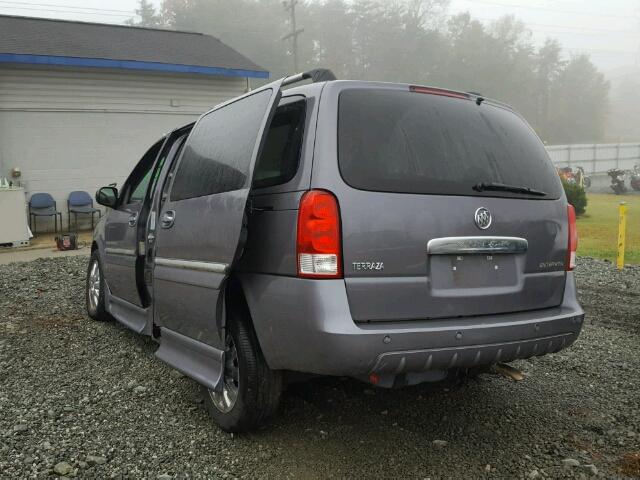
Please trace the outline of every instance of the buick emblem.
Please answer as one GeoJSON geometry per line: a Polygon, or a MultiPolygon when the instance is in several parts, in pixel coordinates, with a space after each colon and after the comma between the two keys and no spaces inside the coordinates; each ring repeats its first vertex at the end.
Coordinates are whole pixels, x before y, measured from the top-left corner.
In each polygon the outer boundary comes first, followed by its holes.
{"type": "Polygon", "coordinates": [[[476,210],[474,217],[475,222],[478,227],[483,230],[488,229],[492,222],[492,217],[490,212],[486,207],[481,207],[476,210]]]}

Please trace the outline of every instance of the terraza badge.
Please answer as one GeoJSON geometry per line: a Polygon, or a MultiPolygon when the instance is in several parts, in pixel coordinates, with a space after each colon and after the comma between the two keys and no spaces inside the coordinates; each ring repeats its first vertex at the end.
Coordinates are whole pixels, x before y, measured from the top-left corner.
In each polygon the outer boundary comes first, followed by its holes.
{"type": "Polygon", "coordinates": [[[379,271],[384,270],[384,262],[352,262],[353,270],[358,271],[379,271]]]}

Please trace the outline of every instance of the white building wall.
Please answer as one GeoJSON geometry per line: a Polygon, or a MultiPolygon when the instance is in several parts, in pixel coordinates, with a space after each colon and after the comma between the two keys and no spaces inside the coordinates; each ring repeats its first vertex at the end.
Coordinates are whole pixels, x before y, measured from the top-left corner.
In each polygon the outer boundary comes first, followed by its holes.
{"type": "Polygon", "coordinates": [[[0,176],[9,177],[12,168],[19,167],[22,172],[21,181],[28,194],[47,191],[52,194],[63,214],[66,229],[66,201],[69,191],[86,189],[92,197],[99,186],[114,182],[120,185],[146,150],[166,132],[188,123],[217,104],[246,91],[246,78],[91,70],[23,68],[0,66],[0,176]]]}

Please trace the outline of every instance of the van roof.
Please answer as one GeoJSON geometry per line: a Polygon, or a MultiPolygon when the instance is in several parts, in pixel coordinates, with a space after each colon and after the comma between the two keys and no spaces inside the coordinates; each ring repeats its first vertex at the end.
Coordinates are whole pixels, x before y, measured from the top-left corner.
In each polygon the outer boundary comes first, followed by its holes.
{"type": "Polygon", "coordinates": [[[504,102],[484,96],[479,93],[470,91],[466,92],[433,86],[427,86],[396,82],[391,82],[355,80],[331,80],[329,81],[310,83],[289,88],[283,91],[285,95],[291,95],[300,94],[310,96],[317,94],[325,85],[330,84],[337,86],[351,87],[356,86],[364,88],[373,88],[378,87],[383,88],[392,86],[399,87],[405,87],[408,89],[415,88],[429,90],[436,92],[445,92],[458,95],[463,95],[474,101],[479,101],[487,103],[514,111],[512,106],[504,102]]]}

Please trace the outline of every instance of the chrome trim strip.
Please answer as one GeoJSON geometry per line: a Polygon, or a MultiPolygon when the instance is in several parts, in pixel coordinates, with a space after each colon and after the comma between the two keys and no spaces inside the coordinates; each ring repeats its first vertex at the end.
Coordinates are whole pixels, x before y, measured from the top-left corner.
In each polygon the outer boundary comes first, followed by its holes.
{"type": "Polygon", "coordinates": [[[498,254],[521,253],[526,252],[528,248],[528,242],[525,238],[511,237],[468,236],[470,237],[450,237],[436,238],[429,241],[427,247],[427,253],[433,255],[481,254],[498,254]]]}
{"type": "Polygon", "coordinates": [[[164,258],[156,257],[155,260],[155,265],[190,270],[226,274],[230,265],[221,263],[186,260],[164,258]]]}
{"type": "Polygon", "coordinates": [[[132,256],[136,256],[137,254],[136,250],[134,249],[112,248],[106,248],[105,250],[106,254],[117,255],[132,256]]]}

